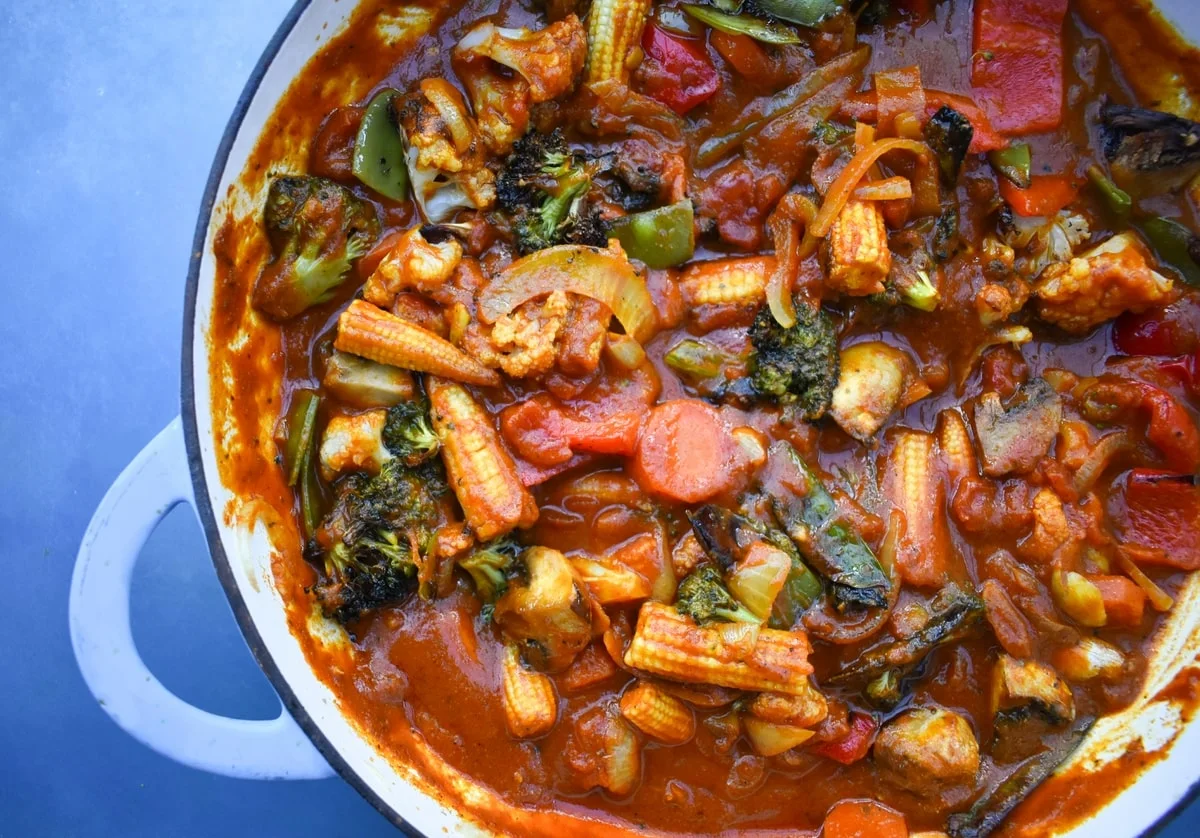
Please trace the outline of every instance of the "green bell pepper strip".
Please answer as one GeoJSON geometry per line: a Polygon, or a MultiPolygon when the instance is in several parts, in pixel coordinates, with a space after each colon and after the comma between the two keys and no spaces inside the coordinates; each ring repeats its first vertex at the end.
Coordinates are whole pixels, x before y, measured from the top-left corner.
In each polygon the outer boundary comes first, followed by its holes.
{"type": "Polygon", "coordinates": [[[1087,171],[1088,180],[1104,199],[1110,211],[1119,218],[1126,219],[1130,216],[1132,209],[1132,200],[1129,194],[1117,186],[1104,172],[1098,165],[1093,164],[1087,171]]]}
{"type": "Polygon", "coordinates": [[[312,449],[317,415],[320,399],[315,393],[304,391],[297,395],[286,423],[285,462],[288,486],[295,486],[300,477],[305,461],[310,455],[312,449]]]}
{"type": "Polygon", "coordinates": [[[392,102],[398,91],[386,89],[376,95],[367,106],[354,145],[352,160],[352,173],[364,184],[380,194],[395,201],[404,201],[408,198],[409,180],[403,140],[392,115],[392,102]]]}
{"type": "Polygon", "coordinates": [[[809,27],[815,27],[825,19],[839,12],[847,6],[846,0],[757,0],[757,5],[763,14],[774,18],[809,27]]]}
{"type": "Polygon", "coordinates": [[[675,371],[699,378],[712,378],[718,375],[726,362],[732,360],[727,353],[707,342],[691,338],[685,338],[673,346],[664,356],[664,362],[675,371]]]}
{"type": "Polygon", "coordinates": [[[309,450],[303,458],[303,463],[300,484],[300,500],[303,529],[306,540],[311,540],[316,534],[321,522],[321,493],[318,481],[316,465],[312,456],[313,451],[309,450]]]}
{"type": "Polygon", "coordinates": [[[1029,188],[1031,181],[1031,173],[1032,161],[1030,145],[1021,143],[1011,145],[1006,148],[994,150],[988,153],[989,162],[997,172],[1019,188],[1024,189],[1029,188]]]}
{"type": "Polygon", "coordinates": [[[795,32],[775,23],[743,14],[729,14],[707,6],[691,4],[683,4],[683,10],[697,20],[719,31],[733,35],[744,35],[764,43],[779,45],[803,43],[803,39],[795,32]]]}
{"type": "Polygon", "coordinates": [[[1200,241],[1189,228],[1173,220],[1161,217],[1152,217],[1141,222],[1138,226],[1153,247],[1160,261],[1176,270],[1186,284],[1195,287],[1200,287],[1200,263],[1196,260],[1200,252],[1200,241]]]}
{"type": "Polygon", "coordinates": [[[695,246],[693,205],[689,199],[671,205],[629,215],[615,222],[610,233],[619,240],[628,257],[637,259],[651,268],[664,268],[676,266],[691,259],[695,246]]]}

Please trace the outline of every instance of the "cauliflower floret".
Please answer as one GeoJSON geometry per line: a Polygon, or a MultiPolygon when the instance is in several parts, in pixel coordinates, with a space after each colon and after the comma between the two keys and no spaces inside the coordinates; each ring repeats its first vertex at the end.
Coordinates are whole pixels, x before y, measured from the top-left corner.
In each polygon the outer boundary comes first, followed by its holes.
{"type": "Polygon", "coordinates": [[[486,341],[473,340],[470,347],[483,364],[501,368],[507,375],[520,378],[542,375],[553,367],[558,354],[558,340],[572,306],[568,295],[562,291],[554,291],[540,306],[532,301],[519,306],[515,311],[498,319],[486,341]]]}
{"type": "Polygon", "coordinates": [[[425,239],[418,227],[405,232],[396,245],[384,257],[364,286],[364,296],[367,301],[383,308],[389,308],[400,291],[415,290],[427,293],[442,285],[454,272],[461,260],[463,252],[461,244],[452,237],[441,243],[432,243],[425,239]]]}
{"type": "Polygon", "coordinates": [[[1091,235],[1087,219],[1079,214],[1063,210],[1051,218],[1027,218],[1016,216],[1009,218],[1003,231],[1004,243],[1013,249],[1015,256],[1015,268],[1020,275],[1034,280],[1050,265],[1070,259],[1074,250],[1091,235]]]}
{"type": "Polygon", "coordinates": [[[917,708],[906,712],[890,722],[883,728],[874,746],[874,758],[884,775],[895,784],[921,794],[935,794],[950,786],[973,784],[980,767],[979,745],[969,723],[963,716],[942,708],[917,708]]]}
{"type": "Polygon", "coordinates": [[[338,473],[349,471],[365,471],[377,474],[385,463],[394,457],[383,442],[382,434],[387,415],[387,410],[377,409],[354,415],[333,417],[325,429],[319,451],[320,469],[324,479],[331,482],[338,473]]]}
{"type": "Polygon", "coordinates": [[[420,83],[419,92],[408,96],[399,110],[399,121],[404,134],[407,164],[416,200],[429,222],[442,221],[458,208],[465,207],[487,210],[495,203],[494,174],[486,167],[485,142],[460,93],[443,78],[429,78],[420,83]]]}
{"type": "Polygon", "coordinates": [[[1043,487],[1033,498],[1032,507],[1034,523],[1032,533],[1017,546],[1023,557],[1049,564],[1058,554],[1067,559],[1077,556],[1082,546],[1084,534],[1081,527],[1069,519],[1062,501],[1054,491],[1043,487]]]}
{"type": "Polygon", "coordinates": [[[1035,289],[1039,299],[1038,312],[1043,319],[1071,333],[1081,334],[1125,311],[1139,312],[1153,305],[1169,301],[1173,291],[1173,282],[1150,268],[1134,234],[1127,232],[1113,237],[1103,244],[1068,262],[1052,265],[1045,270],[1035,289]]]}
{"type": "Polygon", "coordinates": [[[577,82],[583,69],[587,48],[586,33],[577,16],[572,14],[540,30],[500,28],[489,22],[482,23],[467,33],[455,48],[453,58],[455,70],[468,92],[485,141],[493,153],[506,154],[528,128],[530,105],[553,99],[571,90],[577,82]],[[495,63],[515,71],[511,77],[501,75],[495,68],[495,63]]]}

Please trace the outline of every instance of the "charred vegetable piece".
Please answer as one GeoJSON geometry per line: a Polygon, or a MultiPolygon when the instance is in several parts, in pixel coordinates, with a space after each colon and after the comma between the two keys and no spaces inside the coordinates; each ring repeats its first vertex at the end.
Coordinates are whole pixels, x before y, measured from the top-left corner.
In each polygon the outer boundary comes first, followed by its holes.
{"type": "Polygon", "coordinates": [[[956,183],[974,134],[972,123],[964,116],[952,108],[944,105],[933,114],[924,127],[924,138],[937,157],[940,172],[944,184],[952,189],[956,183]]]}
{"type": "Polygon", "coordinates": [[[947,831],[951,838],[985,838],[1002,823],[1009,813],[1035,788],[1075,751],[1094,722],[1094,718],[1080,718],[1060,741],[1046,751],[1023,762],[989,794],[978,801],[968,812],[953,814],[948,818],[947,831]]]}
{"type": "Polygon", "coordinates": [[[352,160],[352,171],[360,181],[380,194],[395,201],[404,201],[408,196],[409,183],[403,141],[396,123],[393,102],[398,94],[396,90],[386,89],[376,95],[367,106],[355,141],[352,160]]]}
{"type": "Polygon", "coordinates": [[[992,150],[988,155],[989,161],[996,172],[1016,186],[1021,189],[1027,189],[1031,185],[1032,163],[1030,145],[1023,143],[1009,145],[1007,148],[992,150]]]}
{"type": "Polygon", "coordinates": [[[772,625],[784,628],[791,627],[799,613],[811,606],[824,590],[821,581],[803,561],[795,546],[786,534],[717,505],[706,505],[687,514],[694,532],[707,553],[725,569],[732,568],[741,552],[748,549],[757,541],[763,541],[787,553],[791,561],[791,569],[783,588],[774,603],[772,625]]]}
{"type": "Polygon", "coordinates": [[[823,416],[829,407],[839,374],[839,356],[833,323],[822,310],[806,303],[796,306],[796,324],[790,328],[780,327],[767,307],[761,308],[748,332],[754,349],[750,365],[752,386],[760,396],[783,405],[792,405],[805,420],[814,420],[823,416]]]}
{"type": "Polygon", "coordinates": [[[725,586],[721,573],[711,565],[703,565],[681,582],[677,590],[676,609],[682,614],[689,616],[698,624],[702,625],[713,622],[741,622],[759,624],[761,620],[733,597],[725,586]]]}
{"type": "Polygon", "coordinates": [[[608,232],[598,214],[587,206],[587,196],[597,164],[569,150],[560,132],[556,130],[549,134],[530,133],[517,142],[497,179],[497,201],[499,206],[511,214],[519,251],[524,254],[556,245],[569,243],[605,246],[608,232]]]}
{"type": "Polygon", "coordinates": [[[931,602],[931,614],[927,623],[909,637],[890,641],[877,645],[862,654],[829,679],[830,684],[867,684],[892,671],[900,679],[911,672],[932,652],[941,646],[958,642],[974,634],[983,622],[985,614],[984,602],[951,583],[931,602]]]}
{"type": "Polygon", "coordinates": [[[1200,172],[1200,124],[1167,113],[1141,108],[1120,105],[1105,101],[1101,108],[1100,117],[1103,130],[1104,152],[1116,179],[1125,188],[1141,194],[1155,194],[1178,188],[1200,172]]]}
{"type": "Polygon", "coordinates": [[[515,568],[523,548],[515,541],[508,537],[502,537],[480,546],[462,558],[458,559],[457,564],[471,576],[477,595],[486,603],[492,603],[507,591],[509,575],[515,568]]]}
{"type": "Polygon", "coordinates": [[[730,14],[708,6],[684,4],[682,8],[695,19],[719,31],[733,35],[744,35],[765,43],[778,45],[803,43],[803,39],[795,32],[770,20],[765,20],[746,14],[730,14]]]}
{"type": "Polygon", "coordinates": [[[274,258],[262,270],[251,293],[254,306],[275,320],[288,320],[310,307],[329,300],[344,280],[353,262],[366,253],[379,235],[380,227],[374,208],[342,186],[323,178],[300,176],[284,176],[271,180],[264,212],[264,222],[274,258]]]}
{"type": "Polygon", "coordinates": [[[831,592],[838,610],[850,607],[885,607],[892,584],[868,546],[852,528],[840,520],[836,504],[815,473],[789,443],[780,441],[771,446],[768,465],[763,484],[772,497],[774,515],[814,569],[831,583],[831,592]]]}
{"type": "Polygon", "coordinates": [[[611,235],[619,240],[628,257],[639,260],[648,267],[658,269],[679,265],[691,259],[695,249],[693,205],[689,199],[671,205],[629,215],[615,222],[611,228],[611,235]]]}
{"type": "Polygon", "coordinates": [[[1006,408],[1001,404],[998,394],[991,392],[983,394],[975,408],[974,423],[983,457],[983,469],[986,476],[997,477],[1029,471],[1045,455],[1058,432],[1063,416],[1062,398],[1043,379],[1035,379],[1022,387],[1006,408]]]}
{"type": "Polygon", "coordinates": [[[382,433],[383,443],[393,455],[400,458],[410,467],[415,466],[437,454],[440,447],[440,443],[430,424],[428,400],[423,397],[398,404],[389,409],[382,433]]]}
{"type": "Polygon", "coordinates": [[[384,463],[378,475],[370,477],[359,472],[343,478],[337,486],[338,500],[324,526],[334,543],[324,557],[325,576],[312,589],[326,614],[343,623],[353,620],[364,612],[400,599],[416,587],[417,559],[430,542],[439,520],[441,498],[449,491],[440,461],[434,460],[413,469],[406,467],[400,459],[394,458],[384,463]]]}
{"type": "Polygon", "coordinates": [[[845,0],[747,0],[743,5],[746,12],[758,16],[795,23],[808,27],[813,27],[847,7],[845,0]]]}
{"type": "Polygon", "coordinates": [[[1050,666],[1035,660],[1018,661],[1006,654],[1001,654],[994,668],[992,678],[992,708],[997,720],[997,726],[1017,724],[1037,715],[1051,725],[1063,725],[1075,720],[1075,705],[1071,690],[1050,666]]]}

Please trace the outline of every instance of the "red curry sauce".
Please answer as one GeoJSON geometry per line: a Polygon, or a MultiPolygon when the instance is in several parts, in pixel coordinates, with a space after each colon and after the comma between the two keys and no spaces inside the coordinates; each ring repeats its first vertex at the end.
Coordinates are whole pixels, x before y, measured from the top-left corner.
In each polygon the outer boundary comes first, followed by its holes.
{"type": "MultiPolygon", "coordinates": [[[[683,746],[644,745],[639,783],[630,795],[611,795],[580,783],[578,721],[620,693],[633,677],[617,668],[598,684],[573,689],[571,672],[553,675],[560,700],[557,725],[536,741],[517,741],[506,732],[499,677],[500,633],[484,616],[469,580],[460,574],[446,595],[430,601],[416,595],[366,614],[353,624],[353,654],[334,653],[308,637],[309,586],[320,577],[291,537],[279,534],[275,579],[292,608],[292,628],[352,719],[400,761],[414,759],[414,735],[446,762],[518,808],[558,812],[584,822],[660,832],[798,831],[817,829],[834,804],[846,799],[871,798],[905,815],[909,830],[944,829],[948,813],[962,811],[1007,770],[985,748],[992,736],[990,678],[998,640],[987,631],[931,653],[901,707],[879,714],[850,689],[828,688],[830,696],[885,723],[914,701],[948,707],[971,721],[984,755],[975,785],[907,791],[885,781],[870,757],[845,766],[802,747],[768,758],[728,732],[729,706],[695,707],[696,735],[683,746]]],[[[888,525],[874,482],[887,468],[898,427],[934,432],[941,411],[974,403],[987,390],[1010,395],[1022,382],[1059,369],[1081,378],[1117,371],[1140,377],[1150,363],[1120,358],[1109,323],[1074,338],[1032,321],[1033,341],[978,353],[992,331],[981,323],[974,299],[987,278],[978,245],[993,225],[998,179],[983,157],[972,153],[956,186],[963,248],[942,265],[941,304],[932,312],[869,305],[851,297],[825,299],[835,318],[840,348],[873,339],[907,352],[930,393],[897,413],[866,446],[830,421],[784,424],[778,407],[724,407],[725,414],[775,440],[788,440],[859,517],[866,542],[878,551],[888,525]]],[[[340,312],[359,289],[366,272],[354,272],[333,299],[229,349],[240,329],[252,320],[250,290],[269,251],[257,216],[229,216],[215,238],[218,278],[212,331],[214,414],[232,423],[232,442],[218,440],[222,480],[235,493],[299,515],[298,501],[262,461],[275,447],[261,433],[263,415],[285,414],[296,391],[318,387],[340,312]]],[[[257,147],[242,183],[254,195],[288,150],[307,143],[310,173],[336,178],[375,206],[386,233],[407,230],[421,220],[412,202],[389,202],[356,183],[347,170],[355,130],[372,92],[434,76],[454,79],[450,50],[475,20],[496,13],[510,26],[542,26],[521,4],[488,1],[450,13],[439,7],[434,30],[415,41],[388,42],[373,27],[385,4],[365,3],[293,83],[257,147]],[[360,79],[357,105],[331,79],[360,79]]],[[[1154,64],[1114,66],[1114,48],[1096,33],[1117,31],[1119,22],[1161,35],[1160,22],[1112,2],[1069,11],[1063,32],[1065,119],[1061,128],[1027,137],[1036,171],[1083,177],[1088,165],[1102,156],[1094,124],[1099,96],[1142,100],[1165,66],[1195,69],[1195,53],[1169,39],[1154,64]]],[[[696,260],[772,250],[764,215],[793,182],[807,188],[814,150],[789,144],[749,143],[745,154],[691,171],[690,196],[711,219],[697,242],[696,260]]],[[[561,550],[601,554],[641,534],[675,543],[688,529],[684,504],[637,493],[630,503],[600,502],[578,486],[582,475],[624,475],[625,459],[591,455],[533,488],[541,516],[521,540],[561,550]]],[[[856,30],[857,43],[872,46],[869,74],[918,63],[925,87],[971,93],[972,6],[967,2],[901,3],[880,24],[856,30]]],[[[969,530],[950,517],[954,492],[933,499],[949,522],[951,578],[972,589],[997,576],[985,559],[1003,549],[1022,559],[1031,497],[1055,479],[1050,468],[1008,480],[995,508],[975,508],[980,523],[969,530]]],[[[844,33],[827,32],[778,55],[773,73],[754,80],[740,74],[709,39],[705,50],[721,73],[718,93],[689,114],[682,137],[661,137],[661,148],[685,151],[733,120],[753,98],[774,92],[843,48],[844,33]]],[[[745,346],[745,321],[703,330],[679,307],[676,270],[650,271],[648,283],[664,325],[645,346],[658,401],[697,397],[697,388],[663,361],[669,349],[691,333],[733,351],[745,346]]],[[[1150,643],[1164,616],[1148,607],[1137,625],[1088,631],[1125,653],[1122,677],[1071,684],[1078,716],[1117,712],[1138,695],[1150,643]]],[[[1053,780],[1019,809],[999,835],[1085,817],[1136,775],[1138,756],[1129,756],[1060,798],[1065,782],[1053,780]]],[[[1099,505],[1078,511],[1089,545],[1106,550],[1126,511],[1110,500],[1129,466],[1163,467],[1163,457],[1137,421],[1127,424],[1136,451],[1123,467],[1106,469],[1091,489],[1099,505]]],[[[903,634],[905,608],[932,595],[905,587],[882,634],[850,646],[816,642],[812,657],[817,685],[883,637],[903,634]]],[[[569,405],[595,401],[596,390],[509,379],[499,388],[476,391],[493,415],[548,388],[569,405]]],[[[537,129],[561,126],[572,140],[608,146],[571,128],[582,107],[567,98],[538,112],[537,129]]],[[[1195,205],[1173,195],[1146,200],[1145,206],[1196,227],[1195,205]]],[[[513,257],[499,237],[476,244],[485,275],[496,272],[513,257]]],[[[1106,238],[1102,198],[1084,188],[1074,205],[1093,219],[1092,242],[1106,238]]],[[[1186,574],[1146,565],[1147,575],[1170,596],[1179,591],[1186,574]]],[[[549,832],[552,822],[520,825],[498,810],[481,817],[511,831],[549,832]]],[[[1195,401],[1182,380],[1160,375],[1153,379],[1194,413],[1195,401]]],[[[1200,331],[1192,290],[1184,290],[1182,328],[1200,331]]],[[[1039,635],[1032,657],[1052,661],[1060,641],[1039,635]]],[[[637,606],[607,608],[614,622],[636,623],[637,606]]],[[[317,425],[350,409],[327,399],[317,425]]],[[[605,360],[598,377],[623,381],[625,374],[605,360]]],[[[824,268],[815,259],[801,268],[801,284],[824,268]]],[[[732,506],[745,483],[716,499],[732,506]]],[[[597,640],[584,656],[606,654],[597,640]]]]}

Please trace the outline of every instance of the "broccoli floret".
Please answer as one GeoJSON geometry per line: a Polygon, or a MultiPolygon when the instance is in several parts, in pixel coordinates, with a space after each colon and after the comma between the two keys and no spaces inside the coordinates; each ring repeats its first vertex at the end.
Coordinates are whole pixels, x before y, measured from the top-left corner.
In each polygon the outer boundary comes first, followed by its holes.
{"type": "Polygon", "coordinates": [[[522,254],[562,244],[606,245],[607,225],[587,201],[596,166],[583,156],[569,151],[560,132],[556,130],[549,134],[530,133],[517,142],[497,180],[497,200],[500,207],[510,213],[517,246],[522,254]]]}
{"type": "Polygon", "coordinates": [[[398,404],[389,408],[382,434],[383,442],[389,451],[410,467],[418,465],[434,456],[440,448],[440,442],[430,425],[428,399],[420,398],[398,404]]]}
{"type": "Polygon", "coordinates": [[[472,578],[478,595],[487,605],[492,603],[507,591],[509,575],[522,550],[521,546],[510,537],[502,537],[482,545],[457,562],[472,578]]]}
{"type": "Polygon", "coordinates": [[[368,251],[379,235],[380,225],[374,208],[344,187],[324,178],[301,176],[286,176],[272,179],[264,211],[264,222],[274,258],[262,270],[253,289],[252,301],[256,308],[276,320],[286,320],[317,304],[328,301],[345,278],[353,262],[368,251]]]}
{"type": "Polygon", "coordinates": [[[338,500],[324,527],[334,544],[323,556],[324,576],[312,589],[324,612],[344,625],[363,613],[402,598],[414,588],[418,561],[430,544],[440,519],[440,498],[449,490],[440,460],[430,460],[415,468],[406,467],[399,458],[387,461],[378,475],[371,477],[361,473],[349,475],[338,485],[338,500]]]}
{"type": "Polygon", "coordinates": [[[734,598],[725,587],[720,572],[712,565],[704,565],[691,573],[678,587],[675,605],[678,611],[690,617],[699,625],[715,621],[758,623],[763,622],[734,598]]]}
{"type": "Polygon", "coordinates": [[[767,307],[762,308],[752,324],[749,334],[753,347],[750,366],[752,387],[760,397],[798,408],[803,418],[810,421],[820,418],[829,407],[839,374],[839,355],[833,323],[823,311],[801,300],[796,300],[796,324],[786,329],[778,324],[767,307]]]}

